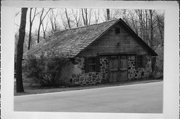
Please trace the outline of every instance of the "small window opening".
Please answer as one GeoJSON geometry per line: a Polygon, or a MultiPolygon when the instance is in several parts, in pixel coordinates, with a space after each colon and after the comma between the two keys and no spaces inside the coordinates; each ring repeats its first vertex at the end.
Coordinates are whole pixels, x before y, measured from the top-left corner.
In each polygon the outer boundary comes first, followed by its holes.
{"type": "Polygon", "coordinates": [[[143,68],[143,58],[144,60],[143,55],[139,55],[137,56],[136,57],[136,68],[143,68]]]}
{"type": "Polygon", "coordinates": [[[120,33],[120,28],[115,28],[115,33],[118,34],[120,33]]]}
{"type": "Polygon", "coordinates": [[[100,70],[99,62],[99,58],[95,57],[89,57],[91,58],[86,58],[85,63],[85,71],[86,73],[91,72],[99,72],[100,70]]]}

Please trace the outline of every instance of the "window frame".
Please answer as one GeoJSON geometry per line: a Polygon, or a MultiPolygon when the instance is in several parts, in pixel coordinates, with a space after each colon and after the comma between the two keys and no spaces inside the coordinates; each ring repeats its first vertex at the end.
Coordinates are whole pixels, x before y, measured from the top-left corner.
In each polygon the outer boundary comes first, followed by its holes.
{"type": "Polygon", "coordinates": [[[144,55],[136,55],[136,68],[144,68],[144,60],[143,62],[144,58],[144,55]],[[139,60],[140,60],[140,61],[139,62],[139,60]]]}
{"type": "Polygon", "coordinates": [[[100,60],[99,56],[95,56],[97,57],[86,57],[85,60],[85,64],[84,62],[85,67],[84,65],[85,68],[84,67],[85,72],[85,73],[94,72],[100,72],[100,60]]]}

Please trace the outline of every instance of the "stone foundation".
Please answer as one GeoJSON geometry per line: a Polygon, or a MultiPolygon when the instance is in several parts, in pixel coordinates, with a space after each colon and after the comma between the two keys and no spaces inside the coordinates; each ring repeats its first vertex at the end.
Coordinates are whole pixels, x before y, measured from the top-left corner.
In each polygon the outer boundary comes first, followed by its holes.
{"type": "Polygon", "coordinates": [[[98,83],[101,83],[102,79],[102,74],[101,73],[91,72],[90,73],[86,73],[74,75],[73,73],[72,78],[72,83],[71,81],[72,85],[94,85],[98,83]]]}

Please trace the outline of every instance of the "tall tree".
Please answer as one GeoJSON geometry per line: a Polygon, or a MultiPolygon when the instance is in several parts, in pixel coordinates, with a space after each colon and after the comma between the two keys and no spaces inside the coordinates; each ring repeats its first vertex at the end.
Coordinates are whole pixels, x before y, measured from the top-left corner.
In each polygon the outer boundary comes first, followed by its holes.
{"type": "Polygon", "coordinates": [[[23,51],[23,47],[25,34],[26,20],[27,9],[28,10],[27,8],[22,8],[21,11],[21,18],[19,32],[19,37],[17,45],[17,50],[16,65],[16,91],[19,92],[24,92],[22,77],[22,65],[23,51]]]}
{"type": "Polygon", "coordinates": [[[65,12],[67,23],[69,29],[71,29],[71,22],[70,24],[71,21],[69,16],[68,15],[67,9],[65,7],[65,12]]]}
{"type": "Polygon", "coordinates": [[[79,10],[74,11],[72,8],[72,13],[74,18],[74,22],[77,28],[78,27],[80,26],[80,19],[79,14],[79,10]]]}
{"type": "Polygon", "coordinates": [[[29,21],[30,25],[29,23],[29,35],[28,46],[28,50],[30,50],[32,37],[31,33],[32,31],[32,27],[35,17],[37,14],[36,12],[37,10],[35,7],[33,15],[32,17],[32,12],[33,8],[30,8],[29,21]]]}
{"type": "Polygon", "coordinates": [[[91,9],[89,9],[89,13],[87,8],[85,8],[83,9],[81,9],[82,17],[84,25],[85,26],[92,24],[91,23],[91,9]]]}
{"type": "Polygon", "coordinates": [[[97,24],[98,23],[100,18],[100,14],[99,10],[95,11],[94,10],[94,14],[95,24],[97,24]]]}
{"type": "MultiPolygon", "coordinates": [[[[150,44],[151,48],[155,49],[154,48],[154,33],[153,20],[153,15],[154,11],[153,10],[149,10],[150,19],[149,19],[150,33],[150,44]]],[[[155,73],[155,69],[156,61],[156,57],[152,57],[151,60],[152,76],[153,75],[154,77],[155,73]]]]}
{"type": "MultiPolygon", "coordinates": [[[[51,33],[55,33],[53,32],[57,31],[58,27],[57,18],[58,14],[54,12],[54,9],[51,9],[51,13],[50,11],[49,17],[51,28],[51,33]]],[[[43,24],[42,25],[43,27],[43,24]]],[[[43,31],[44,31],[44,30],[43,29],[43,31]]]]}
{"type": "Polygon", "coordinates": [[[135,12],[137,15],[139,23],[140,33],[141,34],[139,34],[142,39],[144,39],[144,37],[145,27],[143,26],[145,26],[143,16],[143,10],[135,10],[135,12]]]}
{"type": "MultiPolygon", "coordinates": [[[[130,19],[129,17],[132,28],[135,32],[135,33],[139,35],[137,22],[138,22],[135,18],[135,14],[131,12],[129,12],[130,19]]],[[[124,19],[125,19],[125,18],[124,17],[124,19]]],[[[127,23],[127,20],[126,21],[127,23]]]]}
{"type": "Polygon", "coordinates": [[[43,21],[42,26],[43,34],[43,38],[46,39],[46,34],[48,23],[47,21],[45,25],[43,21]]]}
{"type": "Polygon", "coordinates": [[[164,19],[163,15],[159,15],[157,14],[156,16],[158,29],[160,36],[161,42],[160,40],[161,46],[163,46],[163,42],[162,42],[164,38],[164,19]]]}
{"type": "Polygon", "coordinates": [[[153,34],[153,29],[154,31],[153,24],[153,11],[151,10],[149,10],[150,19],[149,19],[150,33],[150,45],[153,49],[153,39],[154,41],[153,34]]]}
{"type": "Polygon", "coordinates": [[[106,9],[107,16],[107,20],[110,20],[110,9],[106,9]]]}
{"type": "Polygon", "coordinates": [[[41,14],[40,13],[39,26],[38,26],[37,43],[39,43],[39,39],[40,39],[40,30],[41,30],[41,25],[42,25],[43,21],[50,10],[52,9],[49,9],[46,13],[44,8],[42,9],[41,14]],[[45,12],[45,13],[44,12],[45,12]]]}
{"type": "Polygon", "coordinates": [[[145,40],[146,42],[149,41],[148,28],[148,18],[149,20],[148,15],[148,10],[145,10],[145,40]]]}

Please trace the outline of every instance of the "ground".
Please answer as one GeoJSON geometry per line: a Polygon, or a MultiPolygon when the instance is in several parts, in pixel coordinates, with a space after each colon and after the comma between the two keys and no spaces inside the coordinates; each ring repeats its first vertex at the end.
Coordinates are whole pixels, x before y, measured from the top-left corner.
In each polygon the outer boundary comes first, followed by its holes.
{"type": "MultiPolygon", "coordinates": [[[[23,81],[23,85],[25,90],[25,92],[21,93],[17,93],[16,90],[14,90],[14,94],[15,96],[19,95],[23,95],[38,94],[44,93],[59,92],[65,91],[76,90],[80,90],[87,89],[96,88],[109,87],[114,86],[129,85],[144,83],[157,82],[162,81],[162,79],[149,79],[147,80],[135,80],[123,82],[108,83],[104,84],[90,85],[83,86],[67,87],[63,86],[57,87],[41,87],[37,85],[31,85],[31,82],[23,81]]],[[[16,88],[16,83],[14,83],[15,85],[14,89],[17,89],[16,88]]]]}
{"type": "Polygon", "coordinates": [[[49,93],[18,96],[15,96],[15,111],[41,111],[64,112],[108,112],[141,113],[162,113],[163,103],[163,82],[161,81],[159,82],[145,83],[129,85],[120,86],[106,87],[89,89],[79,90],[67,91],[63,92],[49,93]]]}

